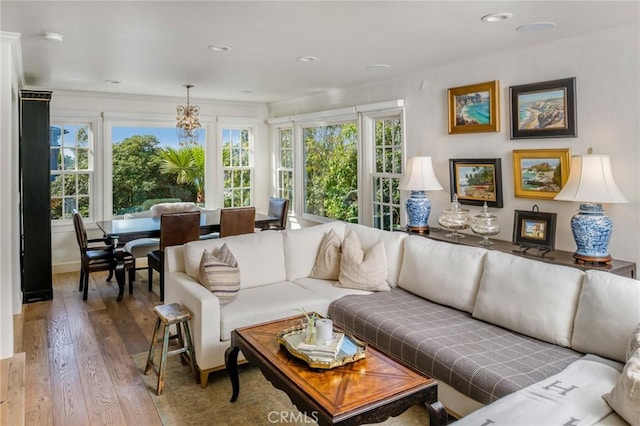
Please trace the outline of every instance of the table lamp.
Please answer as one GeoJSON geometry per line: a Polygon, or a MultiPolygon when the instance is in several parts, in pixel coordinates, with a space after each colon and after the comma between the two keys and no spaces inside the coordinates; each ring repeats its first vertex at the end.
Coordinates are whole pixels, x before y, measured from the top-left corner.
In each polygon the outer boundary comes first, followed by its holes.
{"type": "Polygon", "coordinates": [[[609,156],[601,155],[587,155],[585,156],[572,156],[569,178],[560,192],[556,195],[555,200],[580,202],[579,212],[571,218],[571,228],[577,247],[576,251],[573,256],[579,263],[592,262],[609,264],[612,258],[608,251],[608,246],[612,229],[612,220],[605,214],[601,203],[624,203],[628,202],[617,186],[614,180],[609,156]]]}
{"type": "Polygon", "coordinates": [[[428,220],[431,209],[431,203],[425,191],[436,190],[444,190],[434,173],[431,157],[425,157],[419,156],[410,158],[407,162],[406,172],[403,176],[399,185],[399,189],[411,191],[410,197],[406,200],[406,208],[408,219],[407,230],[422,233],[429,231],[428,220]]]}

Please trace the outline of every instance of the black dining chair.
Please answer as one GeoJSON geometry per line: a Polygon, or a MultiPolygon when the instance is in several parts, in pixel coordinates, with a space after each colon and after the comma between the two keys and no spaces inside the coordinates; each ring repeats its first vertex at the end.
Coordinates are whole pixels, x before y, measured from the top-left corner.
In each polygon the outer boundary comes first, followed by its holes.
{"type": "Polygon", "coordinates": [[[81,265],[79,285],[79,291],[83,291],[83,300],[87,300],[88,296],[88,282],[89,274],[93,272],[106,271],[110,271],[106,281],[111,281],[115,270],[119,288],[119,292],[117,300],[121,301],[126,275],[126,270],[130,271],[129,292],[131,295],[133,291],[133,281],[131,278],[131,271],[134,271],[134,259],[131,254],[115,247],[112,240],[108,238],[88,239],[81,214],[75,209],[73,209],[73,223],[77,241],[80,249],[81,265]],[[116,269],[120,260],[124,269],[121,277],[116,269]]]}
{"type": "Polygon", "coordinates": [[[268,212],[268,216],[277,217],[279,222],[270,224],[266,227],[262,230],[285,230],[287,226],[288,212],[289,200],[281,198],[274,197],[270,197],[269,204],[268,212]]]}
{"type": "Polygon", "coordinates": [[[152,290],[153,270],[159,271],[160,277],[160,300],[164,302],[164,248],[171,246],[175,246],[198,240],[200,236],[200,211],[185,212],[165,213],[160,216],[160,237],[159,250],[152,251],[147,254],[148,266],[148,290],[152,290]]]}
{"type": "Polygon", "coordinates": [[[238,208],[225,208],[220,210],[220,238],[235,235],[247,234],[255,232],[255,207],[240,207],[238,208]]]}

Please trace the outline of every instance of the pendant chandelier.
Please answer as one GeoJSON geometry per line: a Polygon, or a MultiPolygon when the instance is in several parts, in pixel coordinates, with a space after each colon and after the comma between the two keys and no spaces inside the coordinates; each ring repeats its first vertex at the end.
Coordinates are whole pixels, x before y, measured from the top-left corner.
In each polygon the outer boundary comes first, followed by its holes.
{"type": "Polygon", "coordinates": [[[177,108],[177,118],[176,131],[180,145],[185,146],[192,144],[197,146],[202,129],[199,119],[199,106],[195,105],[190,105],[189,98],[189,91],[194,85],[184,85],[187,89],[187,99],[186,106],[180,105],[177,108]]]}

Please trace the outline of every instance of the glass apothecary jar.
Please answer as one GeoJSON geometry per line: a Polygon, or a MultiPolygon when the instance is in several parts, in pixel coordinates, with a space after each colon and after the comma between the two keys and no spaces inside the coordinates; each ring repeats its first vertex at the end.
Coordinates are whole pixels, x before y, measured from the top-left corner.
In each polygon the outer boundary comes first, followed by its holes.
{"type": "Polygon", "coordinates": [[[467,229],[470,227],[471,221],[469,214],[469,210],[461,207],[457,199],[457,195],[454,194],[450,209],[443,210],[438,220],[438,222],[443,228],[453,232],[445,235],[445,237],[452,238],[464,238],[464,235],[457,232],[457,231],[467,229]]]}
{"type": "Polygon", "coordinates": [[[493,245],[494,243],[488,237],[496,235],[500,232],[500,228],[497,217],[489,212],[488,209],[487,203],[485,202],[481,213],[473,217],[471,229],[474,234],[484,237],[478,244],[485,245],[493,245]]]}

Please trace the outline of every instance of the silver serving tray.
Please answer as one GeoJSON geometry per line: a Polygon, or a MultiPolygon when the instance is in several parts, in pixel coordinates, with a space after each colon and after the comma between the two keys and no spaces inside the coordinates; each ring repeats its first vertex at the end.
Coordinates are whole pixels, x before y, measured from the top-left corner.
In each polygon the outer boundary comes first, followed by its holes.
{"type": "Polygon", "coordinates": [[[363,359],[366,355],[366,351],[367,343],[359,340],[345,333],[344,338],[350,340],[356,347],[356,352],[352,355],[348,355],[341,351],[332,360],[327,357],[315,357],[296,350],[297,345],[305,338],[305,328],[302,326],[295,326],[290,328],[285,329],[278,333],[276,340],[293,356],[303,360],[312,368],[325,369],[329,369],[337,367],[363,359]]]}

